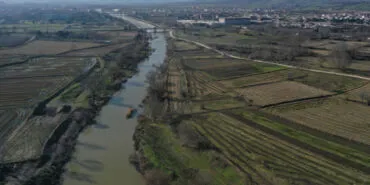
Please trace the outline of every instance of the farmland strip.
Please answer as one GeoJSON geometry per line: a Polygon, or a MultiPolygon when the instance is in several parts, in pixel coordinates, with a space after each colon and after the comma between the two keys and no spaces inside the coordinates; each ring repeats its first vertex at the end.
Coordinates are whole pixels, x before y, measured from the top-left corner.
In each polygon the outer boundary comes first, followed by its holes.
{"type": "Polygon", "coordinates": [[[243,122],[254,128],[255,128],[284,140],[297,146],[300,146],[309,150],[313,152],[329,158],[341,164],[345,163],[347,165],[360,170],[364,172],[368,172],[370,171],[370,167],[367,166],[337,155],[333,153],[319,149],[307,143],[297,140],[296,140],[277,131],[271,129],[262,125],[247,119],[242,116],[233,114],[234,113],[226,112],[223,113],[227,115],[243,122]]]}
{"type": "MultiPolygon", "coordinates": [[[[267,160],[270,156],[276,159],[274,160],[270,160],[274,161],[278,160],[290,165],[289,167],[294,169],[301,173],[302,175],[307,173],[307,171],[317,176],[312,178],[314,179],[320,176],[324,180],[327,182],[323,184],[336,184],[332,178],[327,179],[328,177],[322,174],[331,174],[331,172],[325,172],[313,165],[321,166],[322,165],[307,159],[305,165],[301,166],[303,157],[299,155],[298,156],[294,153],[297,156],[294,158],[281,151],[287,151],[286,148],[279,147],[280,145],[273,144],[269,141],[258,142],[264,138],[254,136],[253,142],[247,139],[248,135],[246,133],[244,137],[236,137],[235,132],[241,128],[234,127],[234,126],[230,128],[234,130],[233,132],[228,131],[231,129],[222,128],[216,125],[212,124],[212,128],[221,130],[218,133],[222,135],[221,133],[227,133],[234,136],[230,138],[233,140],[232,143],[236,143],[236,145],[247,147],[245,144],[240,143],[241,140],[249,144],[251,146],[248,148],[252,148],[255,150],[261,150],[256,154],[261,153],[265,154],[261,156],[268,155],[267,160]],[[266,144],[271,145],[275,147],[272,154],[271,146],[267,146],[266,144]],[[280,155],[273,154],[275,153],[280,155]],[[236,139],[232,139],[233,137],[236,139]],[[309,167],[309,169],[306,168],[309,167]]],[[[348,179],[353,179],[353,177],[342,174],[348,179]]],[[[337,174],[341,174],[342,172],[335,170],[337,174]]],[[[244,128],[242,132],[246,131],[244,128]]],[[[354,179],[355,182],[358,179],[354,179]]],[[[326,168],[328,167],[322,166],[326,168]]],[[[225,124],[222,125],[226,126],[225,124]]]]}

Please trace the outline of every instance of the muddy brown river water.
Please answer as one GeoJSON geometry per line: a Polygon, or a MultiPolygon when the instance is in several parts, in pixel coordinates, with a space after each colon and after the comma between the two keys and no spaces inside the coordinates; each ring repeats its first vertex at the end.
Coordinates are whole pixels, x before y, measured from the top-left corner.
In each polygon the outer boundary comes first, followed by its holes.
{"type": "Polygon", "coordinates": [[[142,62],[139,66],[139,73],[131,78],[123,85],[123,89],[115,94],[109,103],[103,107],[96,120],[98,124],[86,129],[79,137],[75,152],[71,161],[67,164],[66,171],[63,176],[64,181],[63,185],[144,185],[144,181],[142,177],[129,162],[128,158],[134,151],[132,138],[137,122],[136,118],[127,120],[126,117],[129,107],[133,107],[137,108],[147,94],[147,85],[145,82],[146,75],[149,71],[154,70],[153,65],[160,65],[164,60],[166,56],[166,40],[164,34],[154,34],[154,38],[150,45],[155,51],[150,55],[148,59],[142,62]]]}

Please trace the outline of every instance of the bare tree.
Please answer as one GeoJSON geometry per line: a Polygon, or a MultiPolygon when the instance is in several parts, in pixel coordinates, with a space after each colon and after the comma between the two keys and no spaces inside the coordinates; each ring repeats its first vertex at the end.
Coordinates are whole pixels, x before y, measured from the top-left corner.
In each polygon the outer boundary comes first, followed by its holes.
{"type": "Polygon", "coordinates": [[[366,103],[366,104],[370,106],[370,94],[367,92],[363,92],[360,94],[361,100],[361,101],[366,103]]]}
{"type": "Polygon", "coordinates": [[[165,112],[164,107],[165,109],[165,105],[164,102],[160,100],[157,96],[154,96],[149,94],[149,95],[146,100],[145,105],[145,113],[148,118],[155,119],[162,116],[165,112]]]}
{"type": "Polygon", "coordinates": [[[166,107],[165,103],[167,90],[167,68],[168,68],[167,64],[162,64],[162,65],[158,67],[155,71],[149,72],[146,77],[148,79],[146,79],[149,84],[148,91],[148,96],[146,100],[146,106],[145,110],[146,114],[149,118],[154,119],[161,117],[166,111],[166,107]]]}
{"type": "Polygon", "coordinates": [[[331,55],[332,60],[336,67],[337,67],[340,69],[344,69],[348,67],[352,62],[351,56],[349,55],[348,51],[349,51],[347,46],[345,42],[340,42],[342,43],[338,43],[332,50],[331,55]]]}

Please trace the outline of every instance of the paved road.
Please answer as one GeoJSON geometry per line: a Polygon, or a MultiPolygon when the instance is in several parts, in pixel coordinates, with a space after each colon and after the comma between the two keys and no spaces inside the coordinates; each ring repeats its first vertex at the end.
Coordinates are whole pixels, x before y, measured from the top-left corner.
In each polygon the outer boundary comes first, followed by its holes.
{"type": "MultiPolygon", "coordinates": [[[[313,72],[328,74],[340,76],[350,77],[359,79],[366,80],[370,81],[370,77],[366,77],[362,76],[349,74],[343,73],[335,72],[320,70],[313,69],[300,67],[284,64],[283,64],[272,62],[258,60],[254,60],[252,61],[262,63],[276,65],[288,68],[297,69],[313,72]]],[[[187,42],[193,43],[197,45],[205,48],[210,49],[222,55],[227,56],[231,58],[245,60],[252,60],[250,59],[233,55],[213,48],[205,44],[199,42],[186,39],[177,37],[173,35],[174,30],[171,30],[170,33],[170,37],[187,42]]]]}

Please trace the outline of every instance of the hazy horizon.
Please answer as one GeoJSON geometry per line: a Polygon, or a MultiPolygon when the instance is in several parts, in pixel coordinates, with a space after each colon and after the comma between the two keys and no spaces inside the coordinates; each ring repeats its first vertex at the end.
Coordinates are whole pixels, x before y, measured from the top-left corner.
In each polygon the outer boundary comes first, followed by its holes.
{"type": "Polygon", "coordinates": [[[132,4],[141,3],[155,3],[174,2],[185,2],[194,1],[192,0],[0,0],[0,2],[2,1],[6,3],[49,3],[92,3],[128,3],[132,4]]]}

